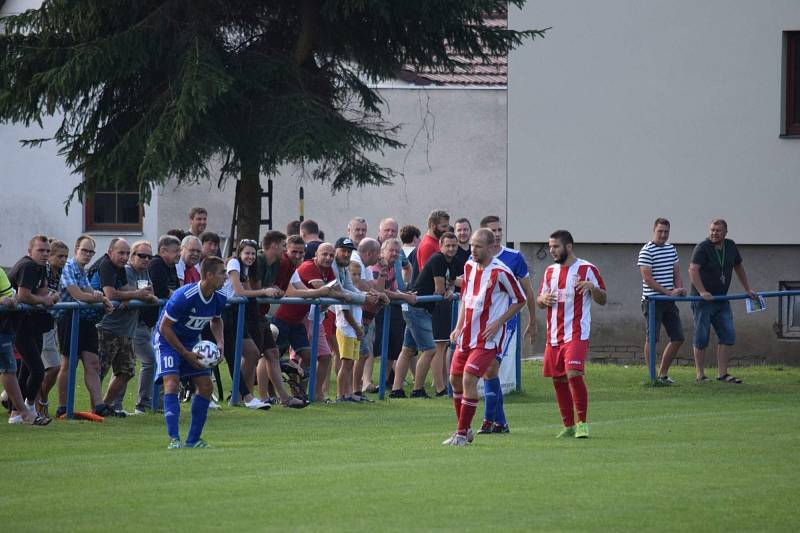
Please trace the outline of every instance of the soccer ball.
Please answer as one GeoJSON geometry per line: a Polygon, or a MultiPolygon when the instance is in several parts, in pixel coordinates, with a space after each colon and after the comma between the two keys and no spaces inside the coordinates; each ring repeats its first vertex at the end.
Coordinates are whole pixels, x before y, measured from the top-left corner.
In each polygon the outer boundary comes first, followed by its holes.
{"type": "Polygon", "coordinates": [[[207,368],[212,368],[218,365],[222,359],[222,355],[216,344],[210,341],[202,340],[195,345],[192,351],[200,355],[200,364],[207,368]]]}

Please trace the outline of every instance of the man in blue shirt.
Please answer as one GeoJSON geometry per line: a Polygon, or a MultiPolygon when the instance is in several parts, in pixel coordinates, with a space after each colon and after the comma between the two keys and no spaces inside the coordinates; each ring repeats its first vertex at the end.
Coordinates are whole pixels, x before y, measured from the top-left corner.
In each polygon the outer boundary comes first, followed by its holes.
{"type": "MultiPolygon", "coordinates": [[[[503,341],[502,349],[494,362],[483,377],[484,382],[485,411],[483,424],[477,433],[508,433],[509,429],[505,416],[503,404],[503,395],[499,375],[500,364],[507,351],[514,333],[518,330],[519,322],[519,314],[507,322],[507,334],[503,341]]],[[[502,246],[503,231],[500,219],[497,215],[490,215],[483,218],[480,223],[480,227],[489,229],[495,234],[495,244],[492,252],[497,259],[509,268],[514,275],[518,279],[527,299],[526,303],[529,313],[529,322],[524,332],[524,336],[529,338],[532,345],[535,337],[535,304],[536,300],[531,281],[529,270],[523,255],[518,251],[502,246]]]]}
{"type": "Polygon", "coordinates": [[[162,312],[154,332],[153,341],[157,364],[157,380],[164,380],[164,409],[167,431],[170,438],[169,449],[185,447],[204,448],[208,446],[200,437],[205,423],[213,389],[211,370],[200,365],[200,355],[191,350],[200,339],[203,328],[210,323],[210,328],[220,351],[224,351],[224,339],[221,315],[228,299],[221,290],[226,278],[224,261],[216,257],[208,257],[201,265],[201,282],[183,286],[172,294],[162,312]],[[179,433],[180,406],[178,395],[180,379],[190,377],[197,390],[191,405],[191,423],[185,445],[181,444],[179,433]]]}

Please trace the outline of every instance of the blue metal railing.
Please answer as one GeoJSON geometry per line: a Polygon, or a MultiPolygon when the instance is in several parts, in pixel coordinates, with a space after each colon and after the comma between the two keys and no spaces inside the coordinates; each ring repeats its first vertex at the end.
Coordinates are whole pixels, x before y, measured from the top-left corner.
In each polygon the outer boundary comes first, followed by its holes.
{"type": "MultiPolygon", "coordinates": [[[[316,371],[318,356],[318,342],[320,331],[321,306],[343,304],[340,300],[329,298],[310,299],[286,297],[282,298],[257,298],[258,303],[290,305],[313,305],[312,320],[311,356],[309,371],[309,399],[314,402],[317,378],[316,371]]],[[[242,297],[233,297],[228,299],[227,306],[237,306],[236,340],[234,348],[234,366],[232,374],[231,401],[232,405],[237,405],[239,400],[239,386],[241,379],[241,364],[245,319],[245,304],[249,299],[242,297]]],[[[78,357],[78,344],[80,313],[73,311],[70,325],[71,329],[69,353],[69,367],[67,389],[67,418],[74,418],[75,389],[78,357]]],[[[388,352],[390,318],[391,308],[385,305],[381,335],[381,356],[379,398],[385,399],[385,383],[389,365],[388,352]]],[[[22,312],[34,310],[68,310],[75,311],[88,308],[102,308],[102,303],[62,302],[49,308],[39,305],[18,304],[13,308],[0,305],[0,312],[22,312]]],[[[517,391],[521,390],[521,342],[517,331],[517,351],[516,355],[517,391]]],[[[166,304],[166,299],[153,304],[131,299],[127,304],[130,308],[162,306],[166,304]]],[[[155,411],[159,405],[159,387],[154,378],[151,406],[155,411]]],[[[417,296],[418,303],[444,301],[442,295],[417,296]]],[[[453,328],[458,317],[458,298],[455,294],[451,318],[453,328]]],[[[119,307],[120,302],[113,301],[114,308],[119,307]]],[[[392,305],[400,305],[400,302],[392,302],[392,305]]]]}
{"type": "MultiPolygon", "coordinates": [[[[648,300],[648,331],[649,373],[651,383],[655,383],[656,377],[656,344],[655,340],[657,331],[656,318],[655,306],[657,301],[671,301],[675,302],[684,301],[708,301],[700,296],[682,296],[652,295],[645,298],[648,300]]],[[[758,292],[757,294],[764,298],[797,296],[800,295],[800,290],[794,290],[790,291],[778,291],[758,292]]],[[[746,294],[727,295],[713,296],[712,301],[746,300],[750,297],[746,294]]]]}

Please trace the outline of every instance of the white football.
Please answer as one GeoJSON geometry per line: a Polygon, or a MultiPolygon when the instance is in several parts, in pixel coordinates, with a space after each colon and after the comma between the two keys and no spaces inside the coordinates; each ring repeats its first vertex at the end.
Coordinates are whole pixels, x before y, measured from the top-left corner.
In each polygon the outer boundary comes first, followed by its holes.
{"type": "Polygon", "coordinates": [[[203,340],[195,345],[192,351],[200,355],[200,364],[207,368],[212,368],[218,365],[222,359],[222,355],[217,345],[211,341],[203,340]]]}

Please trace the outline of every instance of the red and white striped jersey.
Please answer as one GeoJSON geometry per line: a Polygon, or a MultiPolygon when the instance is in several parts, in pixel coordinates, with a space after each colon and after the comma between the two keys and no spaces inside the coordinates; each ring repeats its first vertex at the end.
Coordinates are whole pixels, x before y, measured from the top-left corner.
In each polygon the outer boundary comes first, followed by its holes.
{"type": "Polygon", "coordinates": [[[459,342],[461,348],[501,349],[506,327],[504,322],[495,335],[487,339],[482,338],[488,324],[498,321],[512,304],[526,301],[525,296],[514,274],[497,258],[493,258],[490,264],[483,269],[472,259],[468,260],[464,269],[464,281],[461,288],[461,297],[465,310],[464,327],[459,342]]]}
{"type": "Polygon", "coordinates": [[[555,292],[559,300],[547,310],[547,342],[554,346],[568,342],[573,339],[588,340],[591,329],[591,321],[592,295],[586,291],[582,296],[575,294],[575,284],[581,281],[590,281],[605,291],[606,285],[596,266],[582,259],[577,259],[569,268],[557,263],[549,266],[544,272],[538,294],[544,294],[548,292],[555,292]]]}
{"type": "Polygon", "coordinates": [[[576,294],[575,286],[577,282],[589,280],[605,291],[605,284],[597,268],[593,264],[578,258],[569,268],[559,264],[550,265],[545,271],[539,291],[539,295],[552,292],[557,293],[557,303],[547,309],[547,342],[554,346],[568,342],[574,339],[589,340],[591,320],[590,313],[592,299],[590,292],[584,292],[582,296],[576,294]]]}

